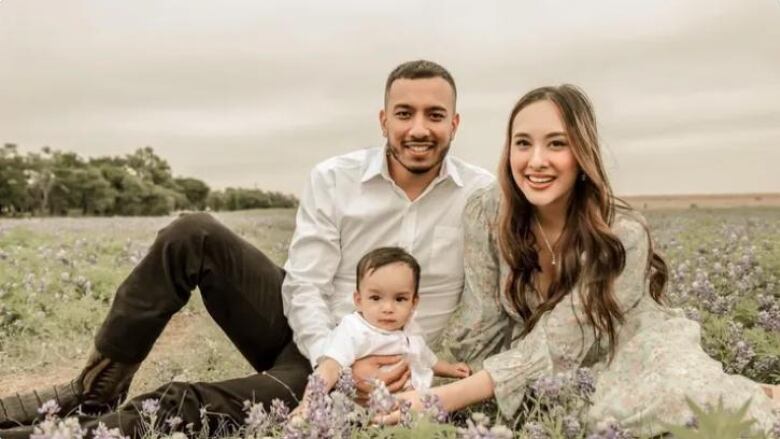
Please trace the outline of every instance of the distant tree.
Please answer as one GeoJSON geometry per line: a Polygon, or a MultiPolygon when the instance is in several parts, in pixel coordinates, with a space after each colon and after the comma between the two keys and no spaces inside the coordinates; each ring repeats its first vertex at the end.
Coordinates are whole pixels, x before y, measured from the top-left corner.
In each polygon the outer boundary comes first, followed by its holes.
{"type": "Polygon", "coordinates": [[[137,176],[156,185],[168,186],[172,184],[172,176],[170,167],[167,161],[156,155],[152,147],[148,146],[137,150],[126,157],[126,165],[135,170],[137,176]]]}
{"type": "Polygon", "coordinates": [[[0,214],[15,214],[28,211],[32,200],[28,190],[28,186],[26,168],[24,159],[18,152],[17,145],[12,143],[6,143],[0,151],[0,214]]]}
{"type": "Polygon", "coordinates": [[[175,178],[174,182],[179,191],[186,197],[189,205],[187,208],[200,210],[204,210],[207,204],[207,200],[210,190],[209,186],[201,180],[193,178],[183,177],[181,178],[175,178]]]}
{"type": "Polygon", "coordinates": [[[174,178],[168,163],[147,146],[124,156],[92,158],[85,160],[75,153],[43,147],[39,153],[20,154],[16,145],[8,143],[0,151],[0,215],[36,214],[43,215],[66,215],[76,212],[85,215],[162,215],[181,209],[237,210],[276,207],[295,207],[298,201],[294,196],[257,189],[229,188],[223,191],[211,191],[206,183],[196,178],[184,177],[174,178]]]}

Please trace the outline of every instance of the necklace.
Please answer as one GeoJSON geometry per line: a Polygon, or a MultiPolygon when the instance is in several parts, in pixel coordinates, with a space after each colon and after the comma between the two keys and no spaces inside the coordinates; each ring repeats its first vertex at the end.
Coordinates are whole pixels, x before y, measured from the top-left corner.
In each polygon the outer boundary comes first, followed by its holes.
{"type": "Polygon", "coordinates": [[[556,266],[557,258],[552,246],[549,241],[541,224],[536,214],[534,214],[534,217],[540,230],[540,233],[552,257],[552,261],[551,262],[554,267],[556,266]]]}

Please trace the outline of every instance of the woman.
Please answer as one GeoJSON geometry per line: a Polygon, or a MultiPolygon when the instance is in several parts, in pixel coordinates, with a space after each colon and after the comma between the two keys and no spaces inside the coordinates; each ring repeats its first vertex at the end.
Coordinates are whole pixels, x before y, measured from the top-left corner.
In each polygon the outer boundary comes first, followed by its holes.
{"type": "MultiPolygon", "coordinates": [[[[502,413],[510,418],[517,412],[528,385],[540,377],[587,365],[598,378],[589,417],[592,422],[611,417],[640,434],[655,435],[665,431],[660,421],[682,425],[692,417],[684,396],[690,396],[697,404],[716,403],[722,395],[727,406],[736,408],[752,397],[748,415],[756,419],[757,427],[767,431],[773,423],[772,403],[759,384],[740,376],[726,375],[719,364],[700,349],[699,324],[685,318],[683,312],[661,304],[668,271],[662,258],[653,250],[652,241],[640,216],[615,200],[603,166],[592,108],[586,96],[573,85],[535,89],[521,98],[512,111],[507,130],[507,139],[499,167],[498,186],[474,194],[466,208],[466,280],[462,305],[442,343],[455,357],[473,363],[486,357],[483,370],[466,379],[433,389],[447,411],[455,410],[495,396],[502,413]],[[512,339],[510,348],[490,357],[512,339]]],[[[401,395],[419,408],[419,398],[414,392],[401,395]]]]}

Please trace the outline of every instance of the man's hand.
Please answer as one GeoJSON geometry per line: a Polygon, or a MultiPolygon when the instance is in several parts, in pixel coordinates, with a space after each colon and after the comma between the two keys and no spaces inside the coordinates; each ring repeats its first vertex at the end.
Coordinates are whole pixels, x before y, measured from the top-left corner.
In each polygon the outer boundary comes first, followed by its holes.
{"type": "Polygon", "coordinates": [[[369,356],[356,360],[352,367],[352,372],[357,388],[357,402],[364,406],[368,400],[368,395],[372,389],[371,383],[371,379],[376,378],[384,382],[390,392],[394,393],[404,388],[410,377],[410,373],[408,362],[400,355],[395,355],[391,356],[369,356]],[[380,370],[383,366],[390,366],[397,365],[391,369],[386,371],[380,370]]]}

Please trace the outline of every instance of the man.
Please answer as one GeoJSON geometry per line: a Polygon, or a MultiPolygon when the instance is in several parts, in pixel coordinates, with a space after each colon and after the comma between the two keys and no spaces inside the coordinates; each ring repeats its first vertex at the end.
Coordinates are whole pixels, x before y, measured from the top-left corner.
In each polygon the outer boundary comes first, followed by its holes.
{"type": "MultiPolygon", "coordinates": [[[[69,384],[25,395],[16,395],[0,400],[0,429],[34,422],[38,405],[49,399],[56,399],[67,414],[79,407],[90,415],[81,416],[87,427],[94,427],[99,421],[133,436],[140,435],[139,403],[148,398],[160,400],[160,418],[176,415],[200,428],[200,408],[225,416],[208,419],[209,424],[227,421],[240,424],[244,418],[243,400],[269,403],[276,397],[293,406],[302,395],[312,364],[306,358],[318,358],[328,331],[351,310],[357,260],[371,248],[392,245],[403,247],[421,261],[423,267],[417,316],[429,342],[435,338],[456,306],[463,284],[461,214],[469,193],[492,182],[491,174],[447,155],[459,123],[456,107],[456,88],[450,73],[437,64],[422,60],[401,64],[388,77],[385,90],[385,104],[378,117],[387,146],[355,152],[327,160],[314,167],[302,196],[288,258],[283,270],[273,264],[259,251],[206,214],[185,215],[160,231],[148,254],[119,287],[110,310],[95,338],[95,348],[81,374],[69,384]],[[195,286],[200,289],[206,309],[259,374],[216,383],[172,383],[133,399],[115,411],[108,411],[124,398],[133,375],[172,315],[185,304],[195,286]]],[[[379,366],[399,362],[399,357],[371,357],[357,361],[353,367],[354,377],[378,376],[395,389],[402,387],[409,374],[407,367],[394,368],[391,372],[379,372],[379,366]]],[[[30,433],[29,427],[0,431],[0,437],[9,438],[30,433]]]]}

